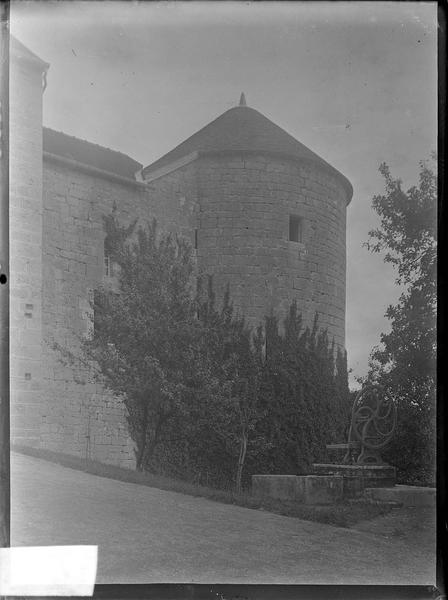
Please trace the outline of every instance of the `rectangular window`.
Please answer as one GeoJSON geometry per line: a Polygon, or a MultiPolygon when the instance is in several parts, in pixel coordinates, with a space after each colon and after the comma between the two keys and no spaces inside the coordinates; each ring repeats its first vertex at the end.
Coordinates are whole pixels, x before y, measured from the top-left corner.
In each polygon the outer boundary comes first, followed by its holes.
{"type": "Polygon", "coordinates": [[[294,215],[290,215],[289,220],[289,241],[296,242],[302,242],[302,218],[294,215]]]}
{"type": "Polygon", "coordinates": [[[197,249],[198,249],[198,229],[195,229],[194,236],[194,248],[197,249]]]}

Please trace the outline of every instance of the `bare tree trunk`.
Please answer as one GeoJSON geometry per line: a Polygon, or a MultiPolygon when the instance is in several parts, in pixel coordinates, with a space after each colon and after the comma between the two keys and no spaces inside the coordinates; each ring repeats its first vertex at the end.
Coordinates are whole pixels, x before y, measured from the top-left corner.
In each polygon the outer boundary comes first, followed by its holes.
{"type": "Polygon", "coordinates": [[[154,429],[154,432],[148,444],[148,434],[147,430],[148,428],[147,423],[145,427],[144,439],[142,442],[141,450],[137,462],[137,470],[141,471],[144,470],[144,467],[148,460],[150,460],[154,452],[159,441],[160,433],[162,425],[166,421],[166,417],[162,416],[158,416],[156,425],[154,429]]]}
{"type": "Polygon", "coordinates": [[[146,428],[145,426],[144,431],[142,436],[142,440],[140,444],[140,449],[139,447],[137,456],[136,465],[136,470],[139,471],[143,471],[144,460],[146,449],[146,439],[147,431],[146,433],[146,428]]]}
{"type": "Polygon", "coordinates": [[[144,461],[146,452],[147,440],[148,416],[148,409],[146,405],[143,414],[143,427],[142,425],[143,430],[141,438],[140,447],[138,448],[136,464],[136,471],[143,471],[144,467],[144,461]]]}
{"type": "Polygon", "coordinates": [[[246,431],[242,431],[240,442],[240,450],[237,470],[236,479],[236,492],[241,494],[241,486],[242,474],[246,455],[247,447],[247,441],[248,443],[246,431]]]}
{"type": "Polygon", "coordinates": [[[146,461],[150,460],[154,452],[158,442],[158,436],[156,432],[152,438],[146,449],[146,461]]]}

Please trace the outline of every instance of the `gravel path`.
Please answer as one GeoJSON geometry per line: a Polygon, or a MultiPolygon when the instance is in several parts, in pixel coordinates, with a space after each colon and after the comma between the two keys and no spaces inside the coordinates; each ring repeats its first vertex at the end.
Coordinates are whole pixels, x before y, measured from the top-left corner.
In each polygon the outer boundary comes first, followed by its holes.
{"type": "Polygon", "coordinates": [[[99,559],[97,583],[212,583],[367,584],[432,585],[435,580],[435,554],[425,545],[410,544],[402,539],[389,539],[371,532],[340,528],[214,502],[204,499],[99,477],[19,454],[12,454],[12,546],[33,545],[95,544],[99,546],[99,559]]]}

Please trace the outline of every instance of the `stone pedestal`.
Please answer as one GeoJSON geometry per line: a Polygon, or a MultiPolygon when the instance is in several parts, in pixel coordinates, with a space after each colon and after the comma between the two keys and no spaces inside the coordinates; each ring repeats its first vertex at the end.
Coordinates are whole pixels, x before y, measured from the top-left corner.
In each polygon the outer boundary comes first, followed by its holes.
{"type": "Polygon", "coordinates": [[[314,473],[310,475],[252,475],[252,494],[283,500],[294,501],[305,504],[331,504],[343,498],[351,498],[362,495],[365,489],[388,488],[394,488],[396,480],[396,469],[389,465],[348,465],[326,464],[313,464],[314,473]]]}
{"type": "Polygon", "coordinates": [[[315,474],[321,476],[334,476],[343,478],[344,497],[353,497],[362,493],[365,488],[379,488],[394,487],[396,480],[396,469],[389,465],[355,465],[319,464],[314,464],[313,469],[315,474]]]}
{"type": "Polygon", "coordinates": [[[343,477],[338,475],[304,475],[300,476],[290,475],[252,475],[252,493],[257,496],[268,497],[283,500],[287,500],[305,504],[332,504],[343,498],[343,477]]]}

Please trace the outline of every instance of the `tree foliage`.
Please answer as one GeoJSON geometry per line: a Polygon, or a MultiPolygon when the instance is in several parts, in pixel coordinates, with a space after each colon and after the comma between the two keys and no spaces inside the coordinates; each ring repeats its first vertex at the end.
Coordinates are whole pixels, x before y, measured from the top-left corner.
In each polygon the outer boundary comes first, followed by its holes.
{"type": "Polygon", "coordinates": [[[106,386],[114,393],[122,396],[127,407],[130,432],[137,445],[137,468],[141,470],[153,453],[160,440],[167,422],[185,410],[183,403],[191,387],[195,386],[194,377],[186,377],[187,370],[193,372],[198,360],[193,342],[201,335],[195,319],[195,306],[191,291],[192,265],[190,247],[183,241],[170,236],[158,238],[155,222],[147,228],[123,228],[113,214],[105,219],[106,237],[110,258],[119,274],[119,292],[104,287],[95,291],[94,302],[94,338],[86,343],[88,353],[99,365],[106,386]]]}
{"type": "Polygon", "coordinates": [[[105,385],[123,399],[128,411],[129,430],[136,444],[137,467],[218,487],[235,487],[238,491],[249,483],[252,473],[296,473],[308,470],[312,462],[324,456],[326,442],[341,441],[348,419],[348,391],[346,358],[319,328],[317,315],[312,329],[304,328],[295,302],[281,328],[274,314],[267,317],[254,333],[242,317],[234,312],[228,288],[221,305],[217,306],[212,277],[195,278],[191,249],[183,239],[159,234],[155,223],[144,229],[133,224],[125,229],[113,213],[105,219],[107,249],[117,274],[118,286],[97,289],[94,298],[94,336],[84,344],[87,355],[97,362],[105,385]]]}
{"type": "MultiPolygon", "coordinates": [[[[265,352],[261,359],[260,401],[265,415],[259,429],[262,436],[269,441],[269,447],[254,467],[259,472],[286,473],[309,473],[313,462],[318,462],[325,458],[325,444],[343,441],[349,415],[349,393],[345,350],[336,349],[334,343],[329,343],[327,332],[319,329],[317,313],[312,328],[304,327],[295,302],[293,302],[281,329],[275,316],[271,315],[266,319],[264,328],[265,352]]],[[[263,334],[259,328],[258,337],[263,334]]]]}
{"type": "Polygon", "coordinates": [[[381,335],[381,344],[372,351],[368,379],[379,381],[393,392],[398,405],[398,431],[388,453],[389,460],[400,468],[401,476],[409,480],[434,481],[435,407],[436,311],[436,294],[437,184],[435,170],[423,161],[420,165],[419,184],[404,192],[401,181],[392,177],[386,164],[381,164],[380,171],[385,181],[385,194],[374,196],[372,206],[380,218],[380,227],[369,232],[369,241],[365,244],[371,252],[384,253],[384,261],[393,265],[396,270],[396,284],[403,288],[397,304],[387,307],[386,316],[390,320],[391,330],[381,335]]]}
{"type": "Polygon", "coordinates": [[[206,393],[190,398],[188,419],[182,423],[172,422],[171,437],[179,443],[160,449],[159,453],[163,458],[158,468],[173,475],[190,474],[190,478],[198,482],[224,487],[235,486],[241,490],[243,472],[247,456],[256,451],[258,441],[254,433],[255,425],[260,417],[258,407],[258,369],[251,343],[251,332],[244,319],[234,314],[228,289],[221,308],[216,307],[212,278],[199,279],[197,299],[198,319],[202,332],[200,352],[203,366],[207,365],[209,386],[206,393]]]}

